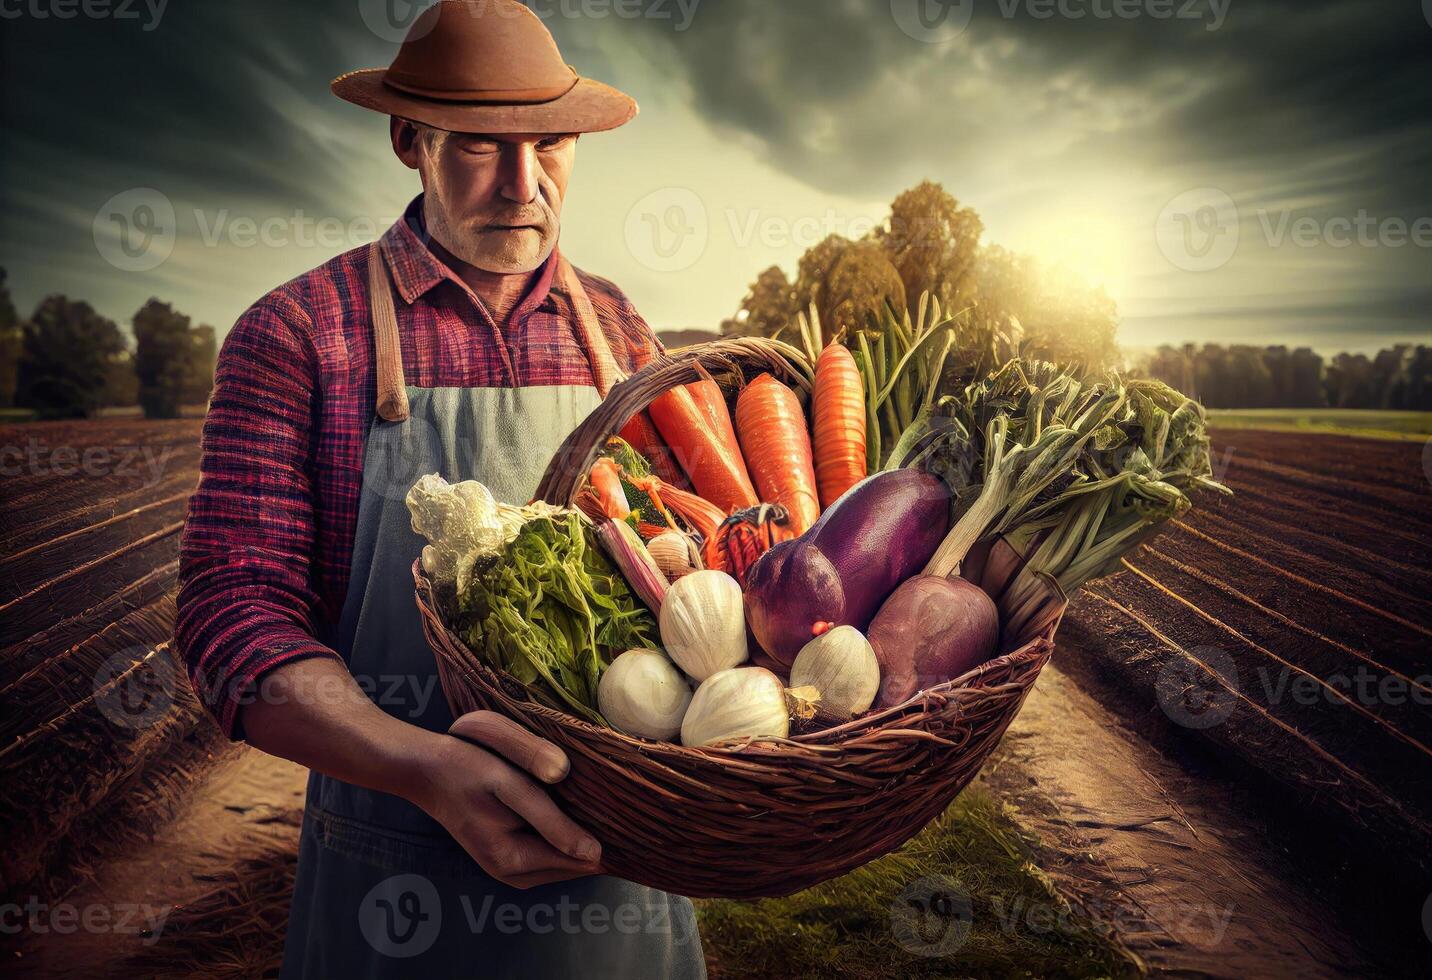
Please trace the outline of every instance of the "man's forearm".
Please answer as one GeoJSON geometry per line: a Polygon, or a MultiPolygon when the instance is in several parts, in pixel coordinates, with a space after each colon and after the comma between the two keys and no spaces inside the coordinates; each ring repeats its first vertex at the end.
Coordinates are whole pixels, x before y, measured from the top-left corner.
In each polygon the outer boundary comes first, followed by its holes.
{"type": "Polygon", "coordinates": [[[287,664],[265,676],[252,702],[240,709],[247,741],[263,751],[290,760],[349,783],[419,801],[426,787],[427,764],[448,739],[392,717],[371,702],[340,661],[320,656],[287,664]]]}

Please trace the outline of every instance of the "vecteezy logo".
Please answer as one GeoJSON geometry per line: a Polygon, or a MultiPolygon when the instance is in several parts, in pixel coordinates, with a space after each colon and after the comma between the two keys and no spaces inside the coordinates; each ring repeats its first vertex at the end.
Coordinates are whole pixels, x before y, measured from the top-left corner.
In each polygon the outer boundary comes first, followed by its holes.
{"type": "MultiPolygon", "coordinates": [[[[392,43],[400,43],[406,38],[421,14],[434,4],[435,0],[358,0],[360,17],[371,33],[380,39],[392,43]]],[[[436,26],[437,18],[433,17],[428,19],[414,35],[414,39],[424,36],[436,26]]]]}
{"type": "Polygon", "coordinates": [[[402,422],[380,422],[370,431],[362,485],[363,494],[375,494],[389,501],[402,502],[419,478],[435,469],[434,461],[443,459],[442,444],[435,425],[426,418],[415,415],[402,422]]]}
{"type": "Polygon", "coordinates": [[[94,703],[103,716],[118,727],[134,730],[144,729],[160,721],[169,711],[173,704],[176,690],[176,671],[172,660],[164,650],[146,646],[131,646],[115,653],[104,661],[93,676],[94,703]]]}
{"type": "Polygon", "coordinates": [[[630,254],[648,268],[658,272],[676,272],[691,268],[703,256],[709,240],[709,215],[700,197],[688,188],[667,187],[648,194],[633,205],[625,220],[624,235],[630,254]]]}
{"type": "Polygon", "coordinates": [[[945,875],[933,875],[922,878],[906,887],[890,906],[890,924],[895,941],[907,952],[924,957],[941,957],[953,955],[967,940],[973,925],[973,911],[971,897],[955,879],[945,875]]]}
{"type": "Polygon", "coordinates": [[[177,230],[176,212],[171,201],[165,194],[153,188],[144,187],[127,190],[113,196],[96,212],[92,228],[94,241],[99,254],[115,268],[129,272],[148,271],[162,264],[172,252],[177,230]]]}
{"type": "Polygon", "coordinates": [[[1170,263],[1183,271],[1201,272],[1214,270],[1226,264],[1237,250],[1240,237],[1239,213],[1230,196],[1217,188],[1197,188],[1179,194],[1164,207],[1156,222],[1156,238],[1161,252],[1170,263]]]}
{"type": "Polygon", "coordinates": [[[1232,714],[1237,702],[1238,676],[1236,666],[1226,652],[1217,647],[1203,646],[1189,650],[1189,658],[1179,657],[1164,665],[1155,681],[1156,697],[1165,715],[1178,725],[1195,730],[1205,730],[1223,723],[1232,714]]]}
{"type": "Polygon", "coordinates": [[[925,43],[941,43],[950,41],[964,32],[969,24],[973,14],[974,0],[890,0],[891,14],[896,24],[907,36],[925,43]]]}
{"type": "Polygon", "coordinates": [[[442,913],[440,899],[436,888],[430,880],[418,874],[401,874],[385,879],[370,890],[360,904],[358,913],[360,930],[372,948],[382,955],[394,958],[410,958],[422,954],[431,948],[441,930],[442,913]]]}

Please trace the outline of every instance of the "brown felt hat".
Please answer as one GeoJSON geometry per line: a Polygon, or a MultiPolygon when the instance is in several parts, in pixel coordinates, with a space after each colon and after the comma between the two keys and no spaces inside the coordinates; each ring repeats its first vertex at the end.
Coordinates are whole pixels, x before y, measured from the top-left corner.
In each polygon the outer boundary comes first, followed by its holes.
{"type": "Polygon", "coordinates": [[[454,132],[491,133],[576,133],[610,130],[625,124],[638,113],[636,101],[614,88],[580,76],[562,58],[554,39],[537,15],[516,0],[443,0],[419,14],[390,67],[352,71],[334,79],[330,86],[337,96],[356,105],[454,132]]]}

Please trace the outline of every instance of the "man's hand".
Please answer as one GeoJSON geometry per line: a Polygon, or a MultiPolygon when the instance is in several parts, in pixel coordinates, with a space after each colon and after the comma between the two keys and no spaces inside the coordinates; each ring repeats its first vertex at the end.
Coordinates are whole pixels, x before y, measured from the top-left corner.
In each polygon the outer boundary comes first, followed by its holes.
{"type": "Polygon", "coordinates": [[[347,782],[403,797],[424,809],[447,829],[490,876],[521,889],[599,872],[599,844],[559,810],[532,776],[545,783],[556,783],[568,774],[568,759],[558,748],[502,716],[478,711],[457,720],[447,734],[433,733],[386,714],[369,700],[339,659],[323,657],[288,663],[266,676],[257,695],[243,709],[242,721],[250,744],[347,782]]]}
{"type": "Polygon", "coordinates": [[[548,784],[559,782],[569,771],[568,759],[560,749],[507,718],[492,712],[476,711],[457,719],[437,752],[422,767],[423,781],[412,799],[440,822],[489,875],[514,887],[522,888],[599,873],[600,844],[557,808],[543,787],[531,777],[548,784]]]}

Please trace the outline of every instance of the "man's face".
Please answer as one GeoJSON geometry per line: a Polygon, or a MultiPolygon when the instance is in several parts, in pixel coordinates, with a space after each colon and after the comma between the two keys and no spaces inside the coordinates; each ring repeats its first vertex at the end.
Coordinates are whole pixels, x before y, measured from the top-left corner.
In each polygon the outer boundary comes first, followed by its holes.
{"type": "Polygon", "coordinates": [[[429,232],[447,251],[479,269],[500,274],[525,274],[541,266],[556,246],[559,236],[561,207],[575,158],[576,135],[526,134],[481,135],[433,130],[395,119],[393,130],[394,149],[407,165],[419,171],[425,192],[425,218],[429,232]]]}

